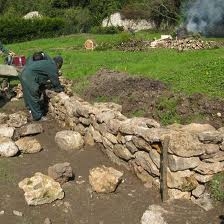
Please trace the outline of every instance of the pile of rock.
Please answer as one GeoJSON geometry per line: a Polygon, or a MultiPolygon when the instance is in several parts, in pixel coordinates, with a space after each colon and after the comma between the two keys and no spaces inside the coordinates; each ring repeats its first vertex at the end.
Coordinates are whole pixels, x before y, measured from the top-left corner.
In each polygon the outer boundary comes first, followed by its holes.
{"type": "Polygon", "coordinates": [[[34,153],[38,152],[42,150],[42,147],[38,140],[35,137],[35,135],[40,133],[43,132],[43,128],[41,124],[37,123],[28,123],[27,116],[25,112],[19,111],[19,112],[11,114],[8,115],[4,113],[0,113],[0,156],[5,157],[9,157],[14,156],[20,153],[34,153]]]}
{"type": "Polygon", "coordinates": [[[49,106],[49,110],[59,123],[63,126],[78,132],[82,135],[86,144],[100,143],[103,150],[113,162],[132,170],[147,186],[154,184],[160,188],[161,170],[161,157],[163,150],[162,146],[164,139],[168,136],[170,140],[168,147],[168,170],[167,181],[169,198],[185,198],[195,200],[200,199],[205,194],[205,184],[212,178],[214,174],[219,172],[224,171],[224,128],[217,129],[207,124],[171,125],[167,127],[161,127],[159,123],[154,120],[146,118],[134,118],[130,119],[121,114],[121,106],[114,103],[99,103],[91,104],[76,96],[70,97],[64,93],[60,93],[51,98],[49,106]]]}
{"type": "MultiPolygon", "coordinates": [[[[8,157],[17,156],[26,153],[38,153],[43,147],[34,136],[43,132],[42,124],[37,122],[33,123],[29,123],[27,120],[27,114],[20,110],[19,112],[11,114],[0,113],[0,157],[8,157]]],[[[19,182],[18,186],[23,190],[25,199],[28,205],[40,205],[54,202],[55,200],[64,198],[64,192],[62,188],[62,185],[69,181],[74,179],[74,173],[71,166],[67,161],[63,163],[58,163],[51,166],[48,169],[47,175],[39,172],[35,173],[32,177],[28,177],[19,182]]],[[[93,191],[100,193],[109,193],[114,192],[120,183],[123,173],[111,167],[101,166],[103,167],[97,167],[90,170],[89,181],[93,191]]],[[[63,131],[59,131],[55,136],[55,141],[59,148],[66,151],[79,150],[84,146],[83,138],[80,133],[70,130],[65,130],[63,131]]]]}

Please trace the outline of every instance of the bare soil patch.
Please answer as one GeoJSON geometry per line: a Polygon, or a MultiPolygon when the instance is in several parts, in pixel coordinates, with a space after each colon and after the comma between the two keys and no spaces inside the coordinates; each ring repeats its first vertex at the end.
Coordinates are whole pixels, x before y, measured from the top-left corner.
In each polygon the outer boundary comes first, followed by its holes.
{"type": "Polygon", "coordinates": [[[89,77],[89,87],[81,94],[84,99],[90,102],[99,101],[113,101],[121,104],[123,109],[122,113],[127,116],[139,116],[152,118],[162,123],[167,124],[177,122],[183,124],[194,123],[208,123],[217,128],[224,126],[224,100],[216,99],[211,99],[201,94],[196,94],[189,96],[179,93],[174,93],[168,86],[161,82],[142,77],[131,76],[127,74],[114,71],[109,71],[104,69],[100,70],[96,75],[89,77]]]}

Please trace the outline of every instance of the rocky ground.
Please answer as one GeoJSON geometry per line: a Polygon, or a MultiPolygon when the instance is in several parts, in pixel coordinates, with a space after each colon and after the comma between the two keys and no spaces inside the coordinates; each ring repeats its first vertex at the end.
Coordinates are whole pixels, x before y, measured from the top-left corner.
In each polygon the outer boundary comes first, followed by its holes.
{"type": "MultiPolygon", "coordinates": [[[[48,121],[42,123],[44,132],[37,135],[36,137],[43,147],[42,152],[31,154],[20,154],[14,157],[6,158],[0,158],[0,223],[9,224],[45,224],[49,223],[56,224],[80,224],[84,223],[93,224],[139,224],[143,214],[147,209],[149,205],[160,205],[160,212],[166,223],[171,224],[220,224],[224,222],[224,206],[220,203],[213,203],[214,208],[209,211],[206,211],[189,201],[180,200],[170,201],[162,203],[160,198],[159,189],[146,188],[131,172],[110,162],[106,156],[100,151],[100,146],[88,147],[84,147],[80,150],[71,154],[67,152],[60,150],[55,141],[55,136],[58,131],[62,130],[52,118],[48,121]],[[34,206],[28,206],[24,198],[24,192],[18,187],[18,183],[26,177],[31,177],[37,172],[41,172],[47,175],[48,166],[69,161],[75,174],[75,178],[62,186],[65,193],[65,198],[49,204],[34,206]],[[89,183],[89,170],[102,165],[113,167],[123,172],[123,180],[114,193],[104,194],[94,193],[89,183]]],[[[186,118],[193,113],[203,113],[205,118],[196,121],[213,124],[212,125],[218,127],[223,126],[223,117],[216,114],[223,113],[223,102],[209,101],[200,95],[191,98],[176,96],[162,83],[142,78],[131,77],[125,74],[103,70],[90,79],[90,84],[87,90],[83,93],[82,97],[89,101],[102,100],[112,100],[123,105],[123,113],[130,116],[134,115],[137,111],[141,111],[141,115],[151,117],[159,121],[160,116],[157,110],[164,112],[165,108],[156,108],[159,97],[177,97],[184,101],[179,104],[178,111],[186,123],[186,118]]],[[[20,110],[25,110],[22,100],[17,101],[1,103],[1,111],[9,114],[17,112],[20,110]]],[[[154,224],[159,224],[158,219],[154,224]]]]}

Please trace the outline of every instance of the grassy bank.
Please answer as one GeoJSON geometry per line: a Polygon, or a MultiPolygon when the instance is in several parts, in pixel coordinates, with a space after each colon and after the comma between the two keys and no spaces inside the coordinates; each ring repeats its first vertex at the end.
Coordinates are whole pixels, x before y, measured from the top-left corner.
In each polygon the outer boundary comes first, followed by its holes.
{"type": "MultiPolygon", "coordinates": [[[[103,67],[129,73],[133,75],[142,75],[151,78],[161,80],[167,83],[176,91],[182,91],[189,94],[196,93],[203,93],[212,96],[224,97],[224,83],[223,79],[224,71],[224,48],[210,50],[190,51],[180,53],[174,50],[164,49],[152,49],[146,52],[124,52],[115,50],[91,51],[87,51],[83,49],[83,45],[86,39],[90,38],[96,41],[97,44],[105,43],[111,46],[121,42],[127,38],[124,34],[110,35],[93,35],[85,34],[81,35],[75,35],[62,37],[51,39],[43,39],[6,46],[19,54],[31,55],[35,50],[44,50],[53,56],[60,53],[64,58],[64,62],[63,71],[64,75],[72,79],[77,79],[85,81],[86,77],[93,74],[99,69],[103,67]]],[[[138,33],[135,38],[141,38],[145,40],[151,40],[155,37],[159,37],[159,33],[148,33],[138,33]]]]}

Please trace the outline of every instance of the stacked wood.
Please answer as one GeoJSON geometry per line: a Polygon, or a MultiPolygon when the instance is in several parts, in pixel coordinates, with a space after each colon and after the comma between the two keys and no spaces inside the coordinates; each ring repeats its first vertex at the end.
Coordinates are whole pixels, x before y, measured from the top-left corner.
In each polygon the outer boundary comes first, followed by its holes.
{"type": "Polygon", "coordinates": [[[179,51],[193,50],[210,49],[217,47],[217,45],[215,41],[205,41],[201,39],[197,39],[187,38],[187,39],[169,40],[164,40],[162,43],[158,44],[158,47],[161,47],[175,49],[179,51]]]}
{"type": "Polygon", "coordinates": [[[160,39],[152,41],[135,40],[131,40],[127,42],[120,43],[117,47],[118,49],[124,51],[144,51],[148,50],[152,48],[164,48],[175,49],[179,51],[193,50],[210,49],[217,48],[223,46],[223,43],[218,43],[214,41],[204,41],[206,40],[192,38],[180,39],[173,40],[173,39],[168,38],[166,39],[160,39]]]}

